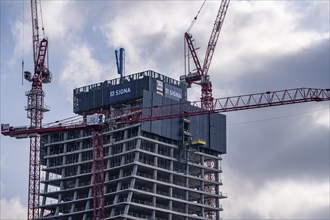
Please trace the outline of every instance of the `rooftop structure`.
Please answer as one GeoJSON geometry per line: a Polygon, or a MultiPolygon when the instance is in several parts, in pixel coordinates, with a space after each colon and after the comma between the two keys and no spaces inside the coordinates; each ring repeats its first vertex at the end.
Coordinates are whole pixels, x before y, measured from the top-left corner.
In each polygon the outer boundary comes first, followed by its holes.
{"type": "Polygon", "coordinates": [[[138,105],[142,103],[143,91],[146,90],[177,101],[186,100],[187,93],[186,84],[166,76],[150,70],[148,70],[118,78],[104,81],[104,82],[94,84],[74,89],[73,94],[74,105],[73,108],[74,113],[81,114],[93,110],[118,106],[119,105],[138,105]]]}

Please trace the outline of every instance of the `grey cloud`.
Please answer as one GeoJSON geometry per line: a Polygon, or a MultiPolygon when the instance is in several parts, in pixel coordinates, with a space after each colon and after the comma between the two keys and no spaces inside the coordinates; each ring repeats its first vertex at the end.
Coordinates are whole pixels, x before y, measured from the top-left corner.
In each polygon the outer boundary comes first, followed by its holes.
{"type": "MultiPolygon", "coordinates": [[[[265,181],[281,179],[307,179],[316,181],[321,180],[327,180],[329,176],[329,128],[320,127],[310,124],[312,120],[310,114],[295,117],[256,123],[228,126],[228,157],[225,161],[237,174],[252,181],[257,185],[262,185],[265,181]],[[308,119],[310,122],[303,122],[308,119]]],[[[260,57],[250,58],[246,64],[245,72],[240,78],[228,79],[236,81],[222,82],[221,83],[228,86],[235,84],[236,88],[236,95],[292,88],[304,87],[329,88],[329,41],[325,40],[313,44],[303,50],[283,56],[260,57]],[[248,63],[254,61],[263,63],[258,68],[250,70],[248,63]]],[[[247,112],[228,113],[228,123],[240,121],[250,121],[290,114],[313,111],[330,107],[326,102],[294,105],[289,107],[278,107],[270,109],[255,110],[247,112]]],[[[220,82],[218,77],[213,80],[220,82]]]]}
{"type": "MultiPolygon", "coordinates": [[[[266,182],[274,180],[294,179],[299,180],[307,179],[315,181],[323,181],[329,179],[329,130],[322,127],[316,127],[308,122],[298,125],[299,119],[305,116],[296,117],[265,122],[228,127],[228,158],[224,155],[224,161],[235,173],[243,178],[248,179],[255,184],[259,186],[266,182]]],[[[260,111],[248,114],[243,114],[252,118],[265,117],[266,114],[261,113],[260,111]]],[[[295,108],[300,112],[299,107],[295,108]]]]}
{"type": "Polygon", "coordinates": [[[247,57],[245,61],[237,60],[242,64],[238,69],[243,72],[237,77],[230,77],[230,72],[227,77],[221,78],[218,76],[212,77],[216,84],[222,85],[225,87],[234,83],[243,93],[268,91],[302,87],[314,87],[325,88],[329,87],[330,81],[329,68],[329,46],[330,44],[328,39],[318,42],[316,42],[308,47],[294,53],[279,56],[275,53],[269,56],[262,56],[247,57]],[[254,66],[258,66],[255,69],[254,66]]]}
{"type": "Polygon", "coordinates": [[[318,22],[321,20],[329,20],[330,14],[329,7],[330,9],[330,2],[328,1],[300,1],[298,5],[296,2],[287,2],[290,6],[290,8],[293,12],[301,14],[302,13],[303,15],[297,24],[297,29],[307,31],[314,31],[316,30],[320,32],[328,32],[329,30],[329,23],[327,22],[318,22]]]}
{"type": "MultiPolygon", "coordinates": [[[[319,220],[326,220],[330,219],[330,208],[329,206],[325,206],[323,207],[319,207],[318,209],[311,211],[305,216],[304,215],[304,219],[319,220]]],[[[309,207],[305,208],[308,209],[308,208],[309,207]]]]}

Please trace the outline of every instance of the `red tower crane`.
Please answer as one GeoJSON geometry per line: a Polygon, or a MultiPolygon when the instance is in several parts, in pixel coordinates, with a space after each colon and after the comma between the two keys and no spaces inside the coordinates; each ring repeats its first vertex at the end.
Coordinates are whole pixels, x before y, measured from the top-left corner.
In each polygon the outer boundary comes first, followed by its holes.
{"type": "MultiPolygon", "coordinates": [[[[40,41],[39,34],[38,13],[37,0],[31,0],[32,29],[33,57],[34,67],[33,74],[25,70],[24,75],[25,79],[32,83],[32,87],[30,91],[26,92],[26,96],[28,97],[27,105],[25,109],[27,112],[27,116],[30,120],[30,128],[41,128],[42,126],[43,113],[50,110],[44,105],[44,93],[42,87],[43,83],[51,83],[51,74],[48,68],[46,68],[46,58],[48,46],[48,41],[45,37],[40,41]]],[[[30,137],[30,148],[29,171],[28,205],[28,215],[27,219],[36,219],[39,215],[38,209],[39,203],[40,179],[40,137],[36,136],[34,137],[30,137]]]]}
{"type": "Polygon", "coordinates": [[[215,107],[213,106],[212,85],[208,72],[212,59],[219,36],[230,1],[231,0],[222,0],[213,28],[208,44],[204,61],[202,66],[197,55],[196,50],[193,43],[193,39],[191,34],[187,32],[185,33],[184,37],[188,47],[188,53],[185,57],[189,59],[190,55],[193,59],[194,63],[196,67],[196,72],[189,72],[188,75],[181,76],[179,80],[184,81],[188,84],[189,88],[193,82],[202,86],[201,91],[202,92],[201,99],[202,108],[205,109],[211,110],[215,107]]]}
{"type": "MultiPolygon", "coordinates": [[[[103,110],[97,112],[110,116],[108,119],[97,124],[80,123],[67,125],[62,123],[53,123],[54,125],[46,127],[41,126],[23,129],[20,127],[17,129],[8,125],[1,125],[3,135],[19,138],[28,137],[32,139],[44,134],[61,131],[67,131],[71,130],[93,128],[92,140],[93,160],[93,196],[94,220],[100,219],[104,219],[104,174],[103,135],[103,128],[111,126],[115,126],[121,124],[128,124],[149,121],[176,118],[214,113],[227,112],[276,106],[309,102],[330,101],[330,89],[297,88],[297,89],[284,90],[237,96],[216,99],[212,100],[212,106],[215,108],[211,110],[200,108],[203,103],[202,101],[190,102],[184,102],[176,104],[158,106],[125,108],[113,110],[103,110]]],[[[37,213],[36,206],[34,211],[37,213]]]]}

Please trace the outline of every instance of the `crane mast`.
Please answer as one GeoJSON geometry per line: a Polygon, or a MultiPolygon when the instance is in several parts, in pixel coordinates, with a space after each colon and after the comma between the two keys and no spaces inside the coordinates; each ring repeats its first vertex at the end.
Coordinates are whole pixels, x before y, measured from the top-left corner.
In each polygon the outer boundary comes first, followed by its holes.
{"type": "Polygon", "coordinates": [[[92,137],[93,159],[93,210],[94,208],[93,216],[93,220],[103,220],[104,218],[104,163],[104,159],[103,136],[103,130],[102,126],[97,126],[97,127],[93,129],[92,137]]]}
{"type": "MultiPolygon", "coordinates": [[[[28,99],[25,109],[27,112],[27,116],[30,120],[30,128],[41,128],[42,126],[43,113],[50,110],[44,105],[44,93],[42,87],[42,83],[51,83],[51,72],[45,67],[45,63],[48,46],[48,40],[44,38],[40,41],[39,34],[38,13],[37,0],[31,0],[32,33],[33,55],[34,69],[32,74],[26,70],[24,73],[24,78],[30,82],[32,82],[32,87],[30,91],[26,92],[26,95],[28,99]]],[[[40,151],[41,145],[39,136],[30,136],[29,175],[28,200],[28,214],[27,219],[30,220],[35,219],[39,217],[39,209],[40,177],[40,151]]]]}

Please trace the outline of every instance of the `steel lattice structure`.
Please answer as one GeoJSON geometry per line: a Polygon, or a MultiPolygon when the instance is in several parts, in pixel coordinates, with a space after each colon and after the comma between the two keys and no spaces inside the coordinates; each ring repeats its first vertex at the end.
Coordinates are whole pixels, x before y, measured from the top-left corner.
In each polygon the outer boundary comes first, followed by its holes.
{"type": "Polygon", "coordinates": [[[104,162],[103,141],[103,131],[102,127],[95,127],[92,135],[93,151],[93,202],[94,214],[93,219],[95,220],[100,219],[104,219],[104,162]]]}
{"type": "MultiPolygon", "coordinates": [[[[37,0],[31,0],[32,31],[33,56],[34,68],[33,74],[26,71],[24,74],[25,79],[33,83],[30,91],[26,92],[28,99],[27,105],[25,109],[27,112],[27,116],[30,120],[30,127],[35,128],[41,128],[42,126],[43,113],[49,110],[44,104],[44,93],[42,87],[42,83],[50,83],[51,79],[51,75],[49,71],[45,66],[45,64],[48,46],[48,40],[43,38],[40,42],[39,34],[38,13],[37,0]]],[[[28,215],[27,219],[36,219],[39,215],[38,209],[39,203],[40,181],[40,137],[36,136],[37,137],[30,137],[30,148],[29,171],[28,205],[28,215]]]]}
{"type": "Polygon", "coordinates": [[[212,91],[212,83],[208,74],[208,72],[217,43],[224,20],[226,15],[230,0],[223,0],[220,5],[213,28],[208,44],[203,64],[203,68],[197,55],[195,45],[194,47],[192,35],[186,32],[184,36],[186,42],[188,46],[188,55],[185,57],[192,57],[196,68],[196,72],[183,76],[182,80],[186,81],[189,86],[194,83],[201,85],[201,106],[203,109],[212,110],[215,108],[213,100],[212,91]]]}

